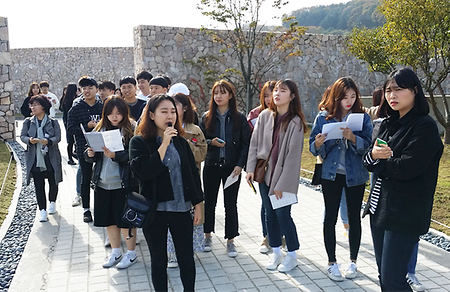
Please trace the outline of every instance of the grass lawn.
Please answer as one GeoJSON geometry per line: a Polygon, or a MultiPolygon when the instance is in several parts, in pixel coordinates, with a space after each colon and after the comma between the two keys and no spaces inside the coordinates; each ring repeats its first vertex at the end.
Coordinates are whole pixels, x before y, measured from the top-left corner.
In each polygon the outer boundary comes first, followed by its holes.
{"type": "MultiPolygon", "coordinates": [[[[6,180],[3,188],[0,195],[0,226],[1,226],[7,214],[15,188],[16,180],[16,162],[13,160],[10,166],[6,180]]],[[[0,142],[0,187],[2,185],[10,159],[10,153],[7,147],[4,142],[0,142]]]]}
{"type": "MultiPolygon", "coordinates": [[[[450,227],[450,145],[446,145],[440,163],[438,182],[435,194],[434,205],[432,215],[432,219],[440,222],[450,227]]],[[[304,139],[304,146],[302,156],[302,164],[301,168],[310,171],[314,171],[314,166],[316,162],[316,158],[309,152],[309,139],[304,139]]],[[[445,233],[450,236],[450,229],[442,226],[436,223],[432,222],[430,227],[445,233]]],[[[308,178],[312,178],[312,174],[302,171],[300,176],[308,178]]],[[[367,191],[363,199],[367,202],[368,195],[367,191]]],[[[310,132],[307,132],[308,138],[310,132]]]]}

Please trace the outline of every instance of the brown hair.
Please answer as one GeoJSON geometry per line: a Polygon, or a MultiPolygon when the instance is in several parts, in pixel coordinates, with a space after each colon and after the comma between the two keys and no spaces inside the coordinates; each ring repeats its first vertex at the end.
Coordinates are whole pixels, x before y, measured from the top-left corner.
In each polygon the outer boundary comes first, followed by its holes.
{"type": "MultiPolygon", "coordinates": [[[[150,112],[155,113],[155,112],[159,105],[162,101],[167,100],[171,101],[176,110],[175,100],[171,97],[166,94],[157,94],[152,96],[145,107],[143,112],[141,121],[135,132],[135,135],[140,135],[146,140],[154,139],[157,135],[157,127],[154,121],[150,117],[150,112]]],[[[183,136],[185,132],[181,125],[181,121],[179,120],[177,111],[175,110],[176,117],[176,121],[173,126],[178,132],[178,136],[183,136]]]]}
{"type": "Polygon", "coordinates": [[[323,111],[325,107],[325,105],[329,96],[331,91],[332,85],[331,85],[329,86],[328,86],[324,93],[320,102],[318,106],[318,110],[321,111],[323,111]]]}
{"type": "Polygon", "coordinates": [[[265,102],[265,94],[266,90],[270,90],[272,93],[274,89],[277,82],[275,81],[267,81],[262,88],[260,94],[260,111],[261,111],[269,107],[269,105],[266,105],[265,102]]]}
{"type": "Polygon", "coordinates": [[[28,97],[34,96],[33,95],[33,94],[32,90],[34,86],[38,86],[37,87],[39,90],[38,94],[41,94],[42,93],[39,85],[37,82],[32,82],[30,85],[28,93],[28,97]]]}
{"type": "MultiPolygon", "coordinates": [[[[307,127],[302,109],[301,104],[298,88],[294,81],[287,79],[282,79],[284,80],[279,80],[276,84],[274,88],[281,86],[287,88],[290,92],[293,97],[290,102],[288,110],[287,115],[283,120],[282,126],[286,132],[286,130],[290,121],[296,116],[299,116],[301,123],[301,129],[305,132],[307,131],[307,127]]],[[[272,101],[269,106],[269,109],[277,115],[277,109],[275,104],[272,101]]]]}
{"type": "Polygon", "coordinates": [[[131,138],[134,136],[132,124],[130,123],[129,107],[121,97],[113,95],[106,99],[103,108],[102,115],[101,119],[93,131],[100,131],[103,127],[106,130],[111,130],[115,128],[108,119],[108,115],[110,115],[115,106],[123,117],[122,121],[119,123],[118,128],[122,131],[124,139],[124,143],[128,143],[131,138]]]}
{"type": "Polygon", "coordinates": [[[236,100],[236,90],[233,84],[225,80],[219,80],[221,81],[216,81],[212,89],[211,99],[209,107],[209,111],[205,114],[205,125],[206,131],[210,132],[210,133],[214,132],[215,128],[214,118],[216,114],[217,109],[217,105],[214,99],[214,92],[217,87],[222,93],[228,93],[232,95],[232,96],[229,100],[228,108],[234,125],[233,129],[238,131],[239,127],[239,123],[237,107],[236,100]]]}
{"type": "Polygon", "coordinates": [[[195,115],[194,108],[196,106],[193,106],[192,102],[188,96],[182,93],[177,93],[171,96],[176,101],[177,101],[184,107],[186,107],[186,109],[183,116],[183,122],[187,124],[190,124],[194,123],[195,118],[196,114],[195,115]]]}
{"type": "Polygon", "coordinates": [[[363,107],[360,96],[360,93],[354,81],[349,77],[342,77],[337,80],[332,86],[329,96],[326,100],[323,105],[323,110],[325,110],[329,113],[325,120],[329,120],[333,118],[340,120],[343,118],[342,114],[342,110],[340,104],[341,100],[345,98],[346,93],[349,89],[353,89],[356,94],[356,98],[355,102],[351,108],[351,112],[356,113],[364,113],[363,107]]]}

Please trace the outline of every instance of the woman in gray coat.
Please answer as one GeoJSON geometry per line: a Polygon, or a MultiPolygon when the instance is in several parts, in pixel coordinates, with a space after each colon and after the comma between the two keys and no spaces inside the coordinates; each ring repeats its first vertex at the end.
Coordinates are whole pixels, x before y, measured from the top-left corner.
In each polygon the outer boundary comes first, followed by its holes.
{"type": "Polygon", "coordinates": [[[45,186],[44,180],[47,178],[49,183],[49,198],[50,204],[48,210],[48,214],[54,214],[56,210],[55,202],[57,197],[58,189],[58,183],[62,181],[62,176],[61,157],[58,145],[61,139],[61,132],[57,120],[49,117],[49,113],[51,104],[46,97],[41,95],[31,98],[29,104],[33,115],[24,121],[21,133],[21,139],[23,143],[27,144],[26,160],[27,172],[27,184],[33,176],[35,187],[37,200],[40,213],[40,222],[47,221],[45,186]]]}

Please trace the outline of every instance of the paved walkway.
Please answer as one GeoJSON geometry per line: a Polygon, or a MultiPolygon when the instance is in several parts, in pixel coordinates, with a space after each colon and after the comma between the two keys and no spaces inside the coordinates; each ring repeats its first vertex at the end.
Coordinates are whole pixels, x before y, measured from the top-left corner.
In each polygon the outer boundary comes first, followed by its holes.
{"type": "MultiPolygon", "coordinates": [[[[223,201],[219,198],[216,222],[217,233],[213,235],[213,251],[208,253],[196,253],[195,258],[197,272],[196,285],[197,291],[368,291],[379,291],[376,267],[367,217],[363,221],[363,232],[358,264],[358,278],[337,283],[332,281],[325,274],[327,260],[322,237],[323,200],[321,194],[309,188],[299,185],[299,203],[293,207],[292,213],[298,232],[301,245],[298,253],[298,267],[286,274],[264,269],[269,255],[259,254],[259,246],[262,239],[260,217],[261,199],[242,181],[238,202],[240,226],[240,236],[235,240],[239,254],[237,258],[231,259],[226,254],[226,242],[223,238],[224,230],[224,218],[223,201]]],[[[65,149],[65,138],[59,146],[63,156],[64,181],[60,184],[59,196],[57,202],[57,214],[49,216],[49,222],[41,223],[36,219],[25,251],[9,291],[13,292],[34,291],[152,291],[149,249],[142,235],[141,244],[137,246],[138,263],[126,270],[106,269],[102,268],[102,262],[110,251],[102,246],[106,233],[104,229],[82,222],[82,207],[72,207],[71,202],[75,194],[75,177],[77,166],[71,166],[67,164],[65,149]]],[[[448,291],[450,283],[450,254],[426,242],[421,241],[417,270],[417,276],[429,291],[448,291]]],[[[342,224],[337,225],[337,257],[344,270],[349,256],[348,240],[343,234],[342,224]]],[[[178,268],[168,270],[170,291],[182,291],[178,268]]],[[[21,121],[16,133],[20,133],[21,121]]]]}

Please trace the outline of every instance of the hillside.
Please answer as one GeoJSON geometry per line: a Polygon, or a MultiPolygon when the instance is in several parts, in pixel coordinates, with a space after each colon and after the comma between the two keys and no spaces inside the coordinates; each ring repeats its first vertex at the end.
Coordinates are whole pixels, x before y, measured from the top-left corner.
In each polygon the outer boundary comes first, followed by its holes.
{"type": "Polygon", "coordinates": [[[368,28],[372,28],[380,26],[384,23],[384,17],[378,12],[377,7],[379,4],[379,0],[354,0],[346,3],[327,5],[329,6],[317,6],[299,9],[292,12],[290,16],[295,16],[299,24],[299,25],[309,27],[308,32],[313,33],[342,34],[348,33],[356,26],[360,27],[364,26],[368,28]]]}

